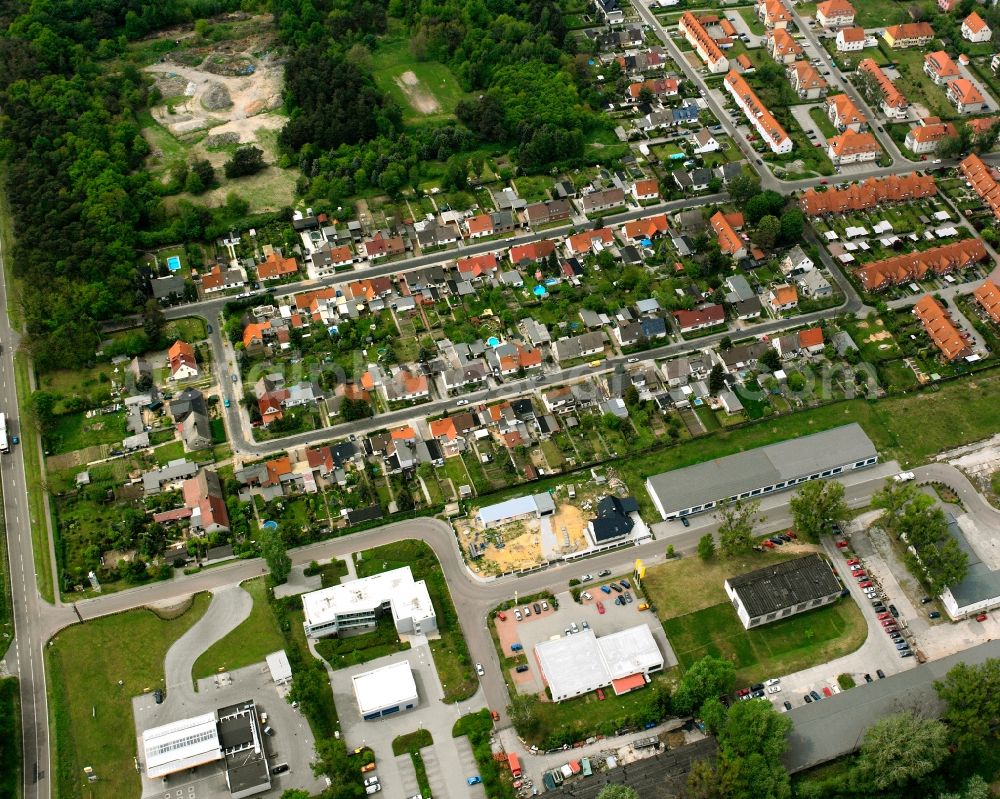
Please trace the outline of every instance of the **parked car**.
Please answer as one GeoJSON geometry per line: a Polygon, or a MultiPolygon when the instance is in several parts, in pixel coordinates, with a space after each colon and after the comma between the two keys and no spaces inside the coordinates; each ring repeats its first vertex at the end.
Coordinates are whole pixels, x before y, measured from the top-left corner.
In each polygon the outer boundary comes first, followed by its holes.
{"type": "Polygon", "coordinates": [[[783,703],[784,711],[786,712],[791,710],[792,708],[791,702],[789,700],[785,700],[783,703]]]}
{"type": "Polygon", "coordinates": [[[813,690],[811,692],[810,690],[810,695],[813,699],[814,701],[818,701],[822,700],[820,695],[817,691],[813,690]]]}
{"type": "Polygon", "coordinates": [[[581,628],[584,629],[588,629],[591,627],[590,626],[587,620],[583,620],[581,623],[581,628]]]}
{"type": "Polygon", "coordinates": [[[631,603],[634,601],[630,592],[626,591],[625,593],[624,591],[623,597],[626,603],[631,603]]]}
{"type": "Polygon", "coordinates": [[[769,541],[778,546],[783,546],[784,542],[783,540],[776,536],[768,538],[769,541]]]}
{"type": "Polygon", "coordinates": [[[536,615],[537,614],[541,615],[541,608],[540,604],[537,602],[533,604],[533,609],[536,615]]]}
{"type": "Polygon", "coordinates": [[[683,526],[688,527],[690,526],[690,522],[686,516],[681,516],[680,519],[681,521],[683,526]]]}
{"type": "Polygon", "coordinates": [[[506,621],[507,617],[505,613],[503,612],[498,612],[497,614],[497,618],[501,621],[506,621]]]}
{"type": "Polygon", "coordinates": [[[363,774],[370,772],[374,770],[376,766],[374,762],[366,764],[360,768],[360,772],[363,774]]]}
{"type": "Polygon", "coordinates": [[[770,694],[774,694],[781,691],[781,685],[772,685],[766,688],[766,692],[770,694]]]}
{"type": "Polygon", "coordinates": [[[930,611],[928,615],[930,619],[939,619],[941,616],[940,612],[936,611],[930,611]]]}
{"type": "Polygon", "coordinates": [[[581,577],[581,582],[585,582],[584,583],[588,582],[593,581],[594,577],[590,574],[586,574],[581,577]]]}
{"type": "Polygon", "coordinates": [[[857,558],[853,558],[846,561],[849,566],[860,566],[861,564],[861,560],[857,558]]]}
{"type": "Polygon", "coordinates": [[[900,656],[904,658],[909,657],[913,657],[914,655],[913,651],[908,649],[901,652],[900,651],[900,656]]]}
{"type": "Polygon", "coordinates": [[[908,650],[910,647],[908,643],[904,642],[896,643],[896,649],[899,651],[908,650]]]}
{"type": "Polygon", "coordinates": [[[530,607],[526,605],[526,606],[523,607],[522,612],[525,617],[529,617],[532,615],[530,607]]]}
{"type": "Polygon", "coordinates": [[[593,599],[593,595],[586,591],[581,594],[581,596],[584,600],[588,600],[588,601],[593,599]]]}
{"type": "Polygon", "coordinates": [[[845,549],[849,546],[847,542],[842,540],[838,540],[836,543],[837,548],[845,549]]]}
{"type": "Polygon", "coordinates": [[[779,684],[780,682],[780,678],[771,678],[765,680],[763,684],[766,687],[779,684]]]}
{"type": "Polygon", "coordinates": [[[547,611],[548,609],[548,605],[547,601],[543,600],[541,603],[541,607],[542,611],[547,611]]]}
{"type": "Polygon", "coordinates": [[[882,669],[877,669],[877,675],[879,679],[883,679],[885,678],[885,674],[882,669]]]}
{"type": "Polygon", "coordinates": [[[599,614],[603,615],[606,611],[603,602],[598,600],[596,603],[596,607],[599,614]]]}
{"type": "Polygon", "coordinates": [[[873,682],[873,679],[869,673],[864,673],[864,678],[866,683],[870,683],[873,682]]]}
{"type": "Polygon", "coordinates": [[[366,795],[373,795],[381,791],[381,785],[378,783],[376,783],[365,787],[365,791],[366,795]]]}
{"type": "Polygon", "coordinates": [[[611,588],[606,585],[602,585],[600,588],[601,591],[606,594],[610,594],[611,592],[611,588]]]}
{"type": "Polygon", "coordinates": [[[862,589],[867,589],[874,588],[873,584],[865,578],[861,578],[861,581],[858,586],[862,589]]]}
{"type": "Polygon", "coordinates": [[[822,690],[823,694],[826,698],[830,698],[832,696],[832,692],[830,688],[826,686],[824,686],[822,690]]]}
{"type": "Polygon", "coordinates": [[[774,549],[775,546],[774,543],[769,540],[766,539],[761,542],[763,546],[768,548],[769,549],[774,549]]]}
{"type": "Polygon", "coordinates": [[[598,575],[601,578],[609,576],[612,574],[611,570],[607,569],[603,569],[605,570],[600,571],[598,575]]]}
{"type": "Polygon", "coordinates": [[[804,702],[808,704],[813,702],[811,695],[807,694],[804,697],[804,702]]]}
{"type": "Polygon", "coordinates": [[[606,697],[604,692],[603,689],[599,688],[596,691],[597,699],[600,701],[604,701],[606,697]]]}
{"type": "Polygon", "coordinates": [[[521,664],[516,667],[515,671],[519,673],[523,673],[528,671],[529,667],[527,664],[521,664]]]}
{"type": "Polygon", "coordinates": [[[521,621],[523,617],[521,612],[520,609],[515,609],[514,613],[516,621],[521,621]]]}
{"type": "Polygon", "coordinates": [[[975,617],[977,622],[982,622],[986,621],[988,617],[986,613],[980,613],[975,617]]]}
{"type": "Polygon", "coordinates": [[[888,608],[893,617],[898,618],[900,614],[897,608],[893,604],[889,604],[888,608]]]}
{"type": "Polygon", "coordinates": [[[481,663],[477,663],[475,664],[477,675],[481,677],[485,675],[485,671],[481,663]]]}
{"type": "Polygon", "coordinates": [[[631,588],[630,582],[626,579],[622,579],[621,581],[620,579],[620,585],[627,589],[631,588]]]}
{"type": "Polygon", "coordinates": [[[619,585],[615,583],[613,583],[609,584],[609,586],[612,590],[620,594],[624,591],[623,590],[619,585]]]}
{"type": "Polygon", "coordinates": [[[367,787],[371,785],[377,784],[379,782],[379,778],[376,776],[365,778],[364,782],[364,786],[367,787]]]}
{"type": "Polygon", "coordinates": [[[921,599],[921,604],[927,604],[933,601],[932,597],[926,596],[921,599]]]}
{"type": "Polygon", "coordinates": [[[471,786],[472,785],[480,784],[482,781],[480,776],[477,775],[467,778],[467,784],[471,786]]]}

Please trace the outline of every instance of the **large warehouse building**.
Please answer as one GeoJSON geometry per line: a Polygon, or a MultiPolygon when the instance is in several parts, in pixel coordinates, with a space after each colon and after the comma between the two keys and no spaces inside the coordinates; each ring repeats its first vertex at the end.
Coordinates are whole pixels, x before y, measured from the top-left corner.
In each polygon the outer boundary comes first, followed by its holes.
{"type": "Polygon", "coordinates": [[[663,669],[664,658],[648,626],[643,624],[599,638],[588,628],[579,633],[540,643],[535,646],[535,658],[551,693],[553,701],[561,701],[610,686],[618,696],[644,686],[648,673],[663,669]]]}
{"type": "Polygon", "coordinates": [[[360,712],[364,720],[373,720],[414,708],[418,702],[418,693],[409,662],[405,660],[355,675],[352,679],[354,689],[360,712]]]}
{"type": "Polygon", "coordinates": [[[142,736],[142,750],[147,778],[153,780],[165,778],[172,774],[190,771],[200,766],[218,763],[225,771],[226,782],[232,799],[241,799],[269,790],[271,783],[259,716],[254,700],[247,700],[238,704],[222,708],[215,713],[208,713],[146,730],[142,736]]]}
{"type": "Polygon", "coordinates": [[[960,547],[968,555],[968,566],[966,575],[962,581],[945,589],[941,596],[942,603],[950,618],[956,621],[1000,607],[1000,571],[991,570],[970,545],[965,534],[953,516],[947,516],[949,531],[960,547]]]}
{"type": "Polygon", "coordinates": [[[835,575],[829,563],[818,555],[814,554],[778,563],[741,575],[727,579],[724,587],[744,627],[749,629],[832,603],[840,597],[843,587],[835,575]]]}
{"type": "Polygon", "coordinates": [[[830,477],[875,464],[879,456],[874,445],[858,424],[853,423],[830,430],[774,444],[649,477],[646,486],[652,500],[664,520],[676,518],[709,510],[729,501],[752,498],[791,488],[810,480],[830,477]]]}
{"type": "Polygon", "coordinates": [[[403,634],[425,634],[437,631],[436,615],[424,580],[415,581],[408,566],[303,594],[304,628],[307,635],[314,638],[345,633],[374,627],[379,617],[390,611],[397,631],[403,634]]]}

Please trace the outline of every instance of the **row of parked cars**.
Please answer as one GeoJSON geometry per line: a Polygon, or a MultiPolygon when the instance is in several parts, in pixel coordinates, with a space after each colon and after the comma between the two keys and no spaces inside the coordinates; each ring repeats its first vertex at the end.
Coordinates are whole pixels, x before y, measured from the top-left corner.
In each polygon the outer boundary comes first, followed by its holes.
{"type": "Polygon", "coordinates": [[[786,543],[790,543],[797,538],[796,534],[791,530],[789,530],[784,533],[778,534],[762,540],[759,544],[754,546],[754,550],[761,551],[765,549],[774,549],[775,547],[782,546],[786,543]]]}
{"type": "Polygon", "coordinates": [[[886,604],[887,596],[881,588],[876,577],[868,573],[862,560],[849,552],[849,543],[841,536],[842,532],[838,526],[834,531],[840,536],[836,540],[836,546],[844,553],[853,578],[858,581],[859,586],[871,602],[878,621],[902,658],[915,657],[914,653],[904,631],[900,629],[899,619],[900,613],[893,603],[886,604]]]}

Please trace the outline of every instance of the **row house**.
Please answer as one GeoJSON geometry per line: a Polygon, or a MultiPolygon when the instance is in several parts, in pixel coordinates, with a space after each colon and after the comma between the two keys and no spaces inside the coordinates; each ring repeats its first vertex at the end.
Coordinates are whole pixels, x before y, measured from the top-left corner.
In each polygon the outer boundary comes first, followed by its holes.
{"type": "Polygon", "coordinates": [[[638,82],[634,82],[630,84],[627,91],[628,95],[628,102],[637,103],[644,90],[648,91],[653,97],[658,99],[676,97],[679,91],[679,81],[675,78],[656,78],[638,82]]]}
{"type": "Polygon", "coordinates": [[[214,264],[208,273],[202,275],[201,280],[202,291],[205,295],[242,287],[246,285],[246,279],[241,268],[224,268],[219,264],[214,264]]]}
{"type": "Polygon", "coordinates": [[[685,12],[681,17],[678,24],[678,28],[687,41],[706,65],[709,71],[714,74],[726,73],[730,68],[729,60],[722,51],[715,40],[707,31],[698,18],[690,12],[685,12]]]}
{"type": "Polygon", "coordinates": [[[741,75],[731,70],[725,78],[726,88],[752,125],[775,154],[791,153],[793,146],[791,139],[741,75]]]}
{"type": "Polygon", "coordinates": [[[530,243],[514,246],[510,249],[509,256],[512,264],[516,266],[521,266],[526,264],[537,263],[554,255],[556,247],[555,242],[551,240],[546,239],[530,243]]]}
{"type": "Polygon", "coordinates": [[[923,251],[895,256],[884,260],[871,263],[856,269],[854,273],[866,291],[877,291],[892,286],[922,280],[928,275],[941,276],[962,270],[974,264],[989,259],[982,239],[972,238],[923,251]]]}
{"type": "Polygon", "coordinates": [[[983,162],[977,154],[970,154],[960,164],[958,169],[984,203],[994,214],[996,218],[1000,220],[1000,186],[991,168],[983,162]]]}
{"type": "Polygon", "coordinates": [[[994,324],[1000,325],[1000,288],[992,279],[988,279],[974,291],[973,296],[986,315],[991,319],[994,324]]]}
{"type": "Polygon", "coordinates": [[[524,211],[525,222],[529,226],[541,225],[568,220],[572,214],[572,207],[566,199],[556,199],[542,202],[538,202],[527,205],[524,211]]]}
{"type": "Polygon", "coordinates": [[[884,178],[869,178],[859,183],[852,184],[842,189],[830,188],[825,191],[818,191],[813,188],[807,189],[802,195],[799,202],[802,209],[808,216],[817,216],[866,210],[873,208],[882,203],[905,202],[931,197],[937,195],[937,188],[932,175],[922,175],[915,172],[902,175],[891,175],[884,178]]]}
{"type": "Polygon", "coordinates": [[[350,245],[334,246],[327,242],[311,253],[307,270],[310,278],[317,279],[330,276],[339,270],[351,266],[354,262],[355,257],[350,245]]]}
{"type": "Polygon", "coordinates": [[[968,338],[954,323],[948,311],[930,294],[922,296],[914,306],[913,313],[920,321],[925,331],[942,354],[943,358],[949,362],[970,356],[972,351],[968,338]]]}
{"type": "Polygon", "coordinates": [[[552,343],[551,348],[553,358],[560,363],[581,358],[585,358],[604,353],[607,336],[603,331],[594,331],[577,336],[560,339],[552,343]]]}
{"type": "Polygon", "coordinates": [[[908,112],[909,104],[905,97],[885,74],[881,67],[871,59],[864,59],[858,64],[858,69],[870,75],[878,86],[881,97],[880,108],[888,119],[897,121],[905,118],[908,112]]]}
{"type": "Polygon", "coordinates": [[[422,251],[450,245],[458,242],[461,237],[461,233],[457,225],[453,223],[442,224],[433,219],[415,224],[414,228],[417,242],[422,251]]]}

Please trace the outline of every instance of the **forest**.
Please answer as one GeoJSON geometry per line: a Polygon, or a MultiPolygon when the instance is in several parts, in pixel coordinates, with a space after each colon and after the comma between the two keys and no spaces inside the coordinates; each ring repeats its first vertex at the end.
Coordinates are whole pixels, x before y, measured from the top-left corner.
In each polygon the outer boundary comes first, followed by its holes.
{"type": "Polygon", "coordinates": [[[555,0],[476,2],[390,0],[387,6],[338,0],[274,0],[273,6],[284,42],[294,50],[286,72],[286,104],[292,116],[281,135],[281,144],[307,177],[302,188],[308,199],[335,205],[356,193],[377,187],[393,195],[425,176],[428,161],[446,162],[445,184],[464,189],[470,152],[485,146],[509,152],[518,169],[535,172],[554,164],[569,165],[583,157],[585,135],[608,124],[588,104],[587,90],[586,55],[577,55],[566,33],[561,11],[555,0]],[[399,108],[378,90],[371,73],[371,56],[381,45],[380,38],[392,23],[404,25],[409,35],[411,53],[418,59],[446,63],[472,98],[460,102],[456,112],[459,123],[404,129],[399,108]],[[329,108],[349,109],[349,113],[329,114],[329,108]]]}

